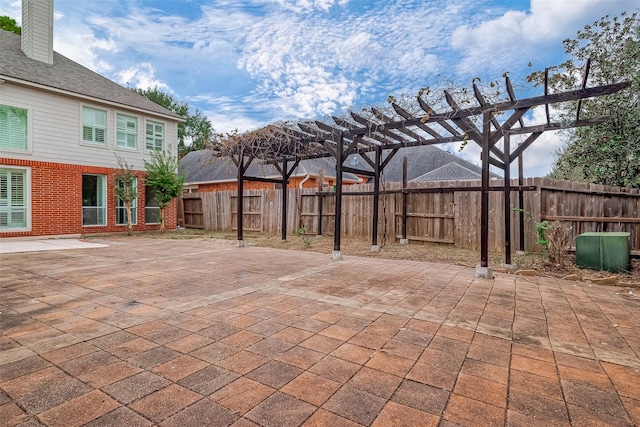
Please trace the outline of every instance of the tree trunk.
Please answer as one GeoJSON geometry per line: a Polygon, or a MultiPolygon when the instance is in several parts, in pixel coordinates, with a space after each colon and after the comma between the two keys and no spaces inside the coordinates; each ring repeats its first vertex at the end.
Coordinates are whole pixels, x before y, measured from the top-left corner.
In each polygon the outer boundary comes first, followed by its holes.
{"type": "Polygon", "coordinates": [[[165,232],[165,208],[160,208],[160,232],[165,232]]]}
{"type": "Polygon", "coordinates": [[[131,201],[126,201],[128,202],[125,202],[126,211],[127,225],[127,233],[129,236],[132,235],[132,226],[133,228],[132,219],[132,205],[131,201]]]}

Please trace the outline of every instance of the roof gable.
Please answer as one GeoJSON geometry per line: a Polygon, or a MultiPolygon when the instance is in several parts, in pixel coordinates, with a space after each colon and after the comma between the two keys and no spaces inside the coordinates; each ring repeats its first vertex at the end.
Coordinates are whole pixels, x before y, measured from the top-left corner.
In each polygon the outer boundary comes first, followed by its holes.
{"type": "Polygon", "coordinates": [[[0,29],[0,77],[43,86],[49,88],[120,105],[144,111],[179,121],[183,120],[179,115],[120,85],[55,52],[53,54],[53,64],[44,63],[27,57],[21,50],[21,36],[0,29]]]}

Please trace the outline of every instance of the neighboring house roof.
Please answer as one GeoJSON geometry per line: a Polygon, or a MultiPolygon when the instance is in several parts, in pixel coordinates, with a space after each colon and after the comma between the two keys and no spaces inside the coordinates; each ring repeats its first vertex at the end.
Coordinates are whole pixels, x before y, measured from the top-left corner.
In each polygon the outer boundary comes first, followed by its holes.
{"type": "Polygon", "coordinates": [[[43,86],[51,90],[65,92],[99,100],[153,113],[178,121],[183,120],[179,115],[122,86],[55,52],[53,54],[53,64],[49,64],[29,58],[21,51],[21,36],[0,29],[0,78],[8,80],[15,80],[43,86]]]}
{"type": "Polygon", "coordinates": [[[451,162],[424,174],[411,180],[410,182],[441,181],[472,180],[481,179],[481,173],[469,169],[457,163],[451,162]]]}
{"type": "MultiPolygon", "coordinates": [[[[188,152],[180,161],[179,171],[185,174],[185,185],[200,183],[228,182],[237,180],[237,167],[229,157],[216,157],[211,149],[188,152]]],[[[294,171],[292,176],[318,176],[321,169],[325,178],[335,179],[335,160],[331,158],[319,158],[321,159],[302,160],[294,171]]],[[[245,175],[266,178],[281,178],[280,172],[272,165],[264,165],[253,161],[245,175]]],[[[357,176],[349,173],[344,173],[342,179],[359,183],[360,179],[357,176]]],[[[290,168],[293,163],[289,163],[290,168]]]]}
{"type": "MultiPolygon", "coordinates": [[[[420,146],[401,148],[389,162],[383,170],[382,180],[388,182],[402,182],[402,170],[403,158],[407,157],[408,161],[407,180],[412,181],[444,166],[451,164],[460,166],[460,168],[447,168],[443,173],[447,171],[450,173],[446,180],[470,179],[469,172],[476,173],[479,179],[481,172],[481,168],[468,161],[454,155],[433,145],[420,146]]],[[[358,155],[350,155],[344,164],[350,167],[372,171],[371,166],[367,163],[358,155]]],[[[382,159],[386,158],[386,152],[382,159]]],[[[429,179],[421,179],[421,181],[425,181],[429,179]]]]}

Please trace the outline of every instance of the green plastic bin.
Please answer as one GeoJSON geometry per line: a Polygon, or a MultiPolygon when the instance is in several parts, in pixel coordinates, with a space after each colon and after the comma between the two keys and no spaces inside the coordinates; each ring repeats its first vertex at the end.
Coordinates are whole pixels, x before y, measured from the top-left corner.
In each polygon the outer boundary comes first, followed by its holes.
{"type": "Polygon", "coordinates": [[[576,262],[579,267],[600,270],[604,270],[615,273],[623,271],[628,271],[630,268],[630,248],[629,239],[630,233],[626,232],[586,232],[576,237],[576,262]]]}

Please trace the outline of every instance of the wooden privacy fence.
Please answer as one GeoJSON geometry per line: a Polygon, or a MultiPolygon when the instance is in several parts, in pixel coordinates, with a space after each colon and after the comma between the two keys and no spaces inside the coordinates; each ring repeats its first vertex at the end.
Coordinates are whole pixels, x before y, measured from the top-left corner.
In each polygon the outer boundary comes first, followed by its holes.
{"type": "MultiPolygon", "coordinates": [[[[518,190],[511,192],[512,249],[520,249],[520,229],[521,217],[524,230],[524,251],[538,251],[535,224],[545,220],[560,222],[572,228],[572,245],[576,236],[587,231],[630,231],[632,251],[640,251],[640,191],[616,187],[527,177],[521,185],[531,190],[522,192],[523,208],[519,206],[518,190]]],[[[404,191],[399,183],[384,184],[381,188],[378,225],[378,241],[390,243],[402,236],[404,198],[406,194],[407,236],[408,240],[447,243],[463,248],[480,249],[480,181],[410,183],[404,191]]],[[[300,227],[305,227],[308,234],[317,234],[320,225],[323,235],[332,235],[334,227],[335,194],[327,190],[320,192],[314,189],[289,189],[287,199],[287,235],[293,235],[300,227]]],[[[232,191],[193,193],[183,195],[185,227],[229,232],[237,227],[237,191],[232,191]]],[[[372,191],[372,185],[344,186],[342,222],[342,237],[371,240],[373,202],[372,191]]],[[[281,190],[250,190],[244,192],[244,229],[274,234],[281,234],[281,190]]],[[[504,247],[504,210],[503,191],[490,191],[489,247],[490,251],[502,251],[504,247]]],[[[503,180],[491,180],[491,187],[502,187],[503,180]]],[[[517,180],[512,180],[511,186],[518,185],[517,180]]]]}

